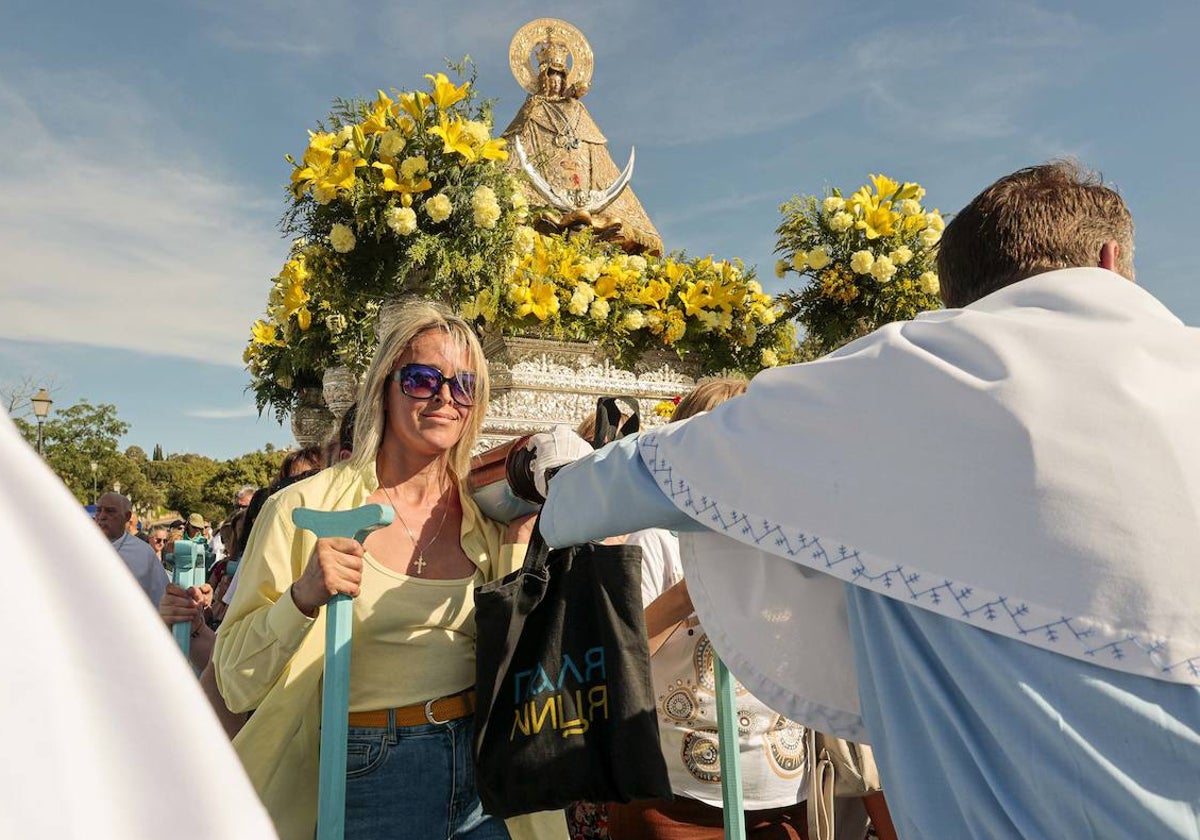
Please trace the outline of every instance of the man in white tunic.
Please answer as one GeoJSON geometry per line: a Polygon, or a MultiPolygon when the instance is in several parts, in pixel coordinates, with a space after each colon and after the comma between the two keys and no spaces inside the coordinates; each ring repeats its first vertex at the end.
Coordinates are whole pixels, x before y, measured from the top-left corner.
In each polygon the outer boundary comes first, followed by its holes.
{"type": "Polygon", "coordinates": [[[700,417],[619,442],[557,473],[543,512],[542,531],[553,546],[654,526],[681,529],[684,569],[693,601],[717,651],[748,690],[793,720],[872,745],[901,838],[1200,838],[1200,375],[1200,330],[1189,328],[1132,281],[1133,223],[1120,196],[1071,164],[1049,164],[1007,175],[979,195],[946,227],[938,260],[945,310],[887,326],[814,363],[765,371],[744,395],[700,417]]]}

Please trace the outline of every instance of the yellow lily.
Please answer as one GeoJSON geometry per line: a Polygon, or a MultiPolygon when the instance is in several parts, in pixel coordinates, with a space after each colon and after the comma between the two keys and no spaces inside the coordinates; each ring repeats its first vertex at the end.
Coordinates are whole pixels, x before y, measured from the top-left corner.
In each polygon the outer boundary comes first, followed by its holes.
{"type": "Polygon", "coordinates": [[[710,296],[715,306],[719,306],[724,312],[729,313],[736,307],[740,307],[745,299],[745,288],[732,281],[723,279],[710,286],[710,296]]]}
{"type": "Polygon", "coordinates": [[[585,267],[581,264],[575,261],[572,255],[568,254],[562,256],[557,267],[557,272],[564,280],[573,283],[583,274],[585,267]]]}
{"type": "Polygon", "coordinates": [[[656,279],[651,281],[644,286],[633,291],[629,298],[631,302],[645,306],[652,306],[659,309],[670,293],[672,287],[665,281],[656,279]]]}
{"type": "Polygon", "coordinates": [[[559,310],[559,302],[557,297],[555,284],[540,280],[534,280],[530,285],[528,305],[530,312],[541,321],[545,321],[549,317],[556,314],[559,310]]]}
{"type": "Polygon", "coordinates": [[[291,284],[298,284],[302,286],[305,281],[310,278],[310,273],[307,268],[305,258],[302,254],[287,261],[280,273],[280,278],[291,284]]]}
{"type": "Polygon", "coordinates": [[[430,96],[423,92],[418,91],[414,92],[401,94],[400,99],[400,106],[412,119],[415,123],[419,123],[423,122],[426,110],[432,101],[430,96]]]}
{"type": "Polygon", "coordinates": [[[361,130],[364,135],[382,134],[391,129],[387,117],[398,114],[398,109],[394,102],[380,89],[375,105],[361,125],[361,130]]]}
{"type": "Polygon", "coordinates": [[[875,188],[876,192],[880,199],[891,198],[900,190],[900,184],[887,176],[882,174],[873,174],[868,177],[875,188]]]}
{"type": "Polygon", "coordinates": [[[312,183],[317,178],[317,174],[311,167],[297,167],[293,169],[290,178],[290,190],[295,198],[299,198],[308,190],[312,183]]]}
{"type": "Polygon", "coordinates": [[[327,171],[317,184],[318,189],[348,191],[353,189],[356,180],[355,170],[358,166],[362,166],[366,163],[352,153],[343,151],[338,153],[335,163],[327,171]]]}
{"type": "Polygon", "coordinates": [[[882,206],[866,210],[861,219],[856,222],[856,228],[864,230],[867,239],[872,240],[884,236],[892,235],[895,231],[894,224],[900,217],[890,210],[890,203],[885,202],[882,206]]]}
{"type": "Polygon", "coordinates": [[[395,167],[390,164],[377,161],[370,164],[383,174],[383,181],[380,186],[383,191],[396,192],[403,194],[411,194],[423,192],[432,188],[432,182],[427,178],[417,178],[407,179],[396,173],[395,167]]]}
{"type": "Polygon", "coordinates": [[[429,133],[439,137],[443,140],[444,146],[443,153],[455,152],[463,158],[465,163],[473,163],[477,158],[477,153],[472,145],[469,133],[465,131],[463,122],[460,117],[451,122],[444,115],[440,115],[438,126],[429,129],[429,133]]]}
{"type": "Polygon", "coordinates": [[[918,184],[910,182],[905,182],[900,188],[896,196],[897,201],[908,199],[914,199],[918,201],[923,197],[925,192],[923,188],[918,184]]]}
{"type": "Polygon", "coordinates": [[[864,212],[875,209],[878,205],[878,200],[876,196],[872,194],[869,187],[863,186],[852,194],[846,201],[846,208],[851,213],[864,212]]]}
{"type": "Polygon", "coordinates": [[[260,346],[269,346],[282,345],[283,342],[278,339],[275,325],[266,322],[260,319],[254,322],[251,329],[252,339],[253,344],[260,346]]]}
{"type": "Polygon", "coordinates": [[[298,312],[311,298],[300,284],[293,283],[288,285],[284,291],[282,301],[285,317],[290,317],[298,312]]]}
{"type": "Polygon", "coordinates": [[[546,247],[544,237],[539,236],[535,242],[534,250],[529,261],[528,267],[532,274],[539,277],[547,276],[550,272],[550,256],[546,247]]]}
{"type": "MultiPolygon", "coordinates": [[[[334,143],[339,139],[337,134],[322,132],[313,132],[309,131],[310,140],[308,151],[325,154],[326,160],[331,158],[334,151],[334,143]]],[[[306,162],[308,162],[308,152],[306,152],[305,157],[306,162]]]]}
{"type": "Polygon", "coordinates": [[[387,119],[388,114],[386,110],[372,109],[361,124],[360,129],[363,134],[368,136],[372,135],[385,133],[391,129],[387,119]]]}
{"type": "Polygon", "coordinates": [[[703,282],[688,282],[685,287],[679,294],[680,299],[684,306],[684,310],[687,316],[694,316],[715,303],[706,288],[708,284],[703,282]]]}
{"type": "Polygon", "coordinates": [[[303,156],[303,166],[296,166],[290,176],[292,194],[298,198],[305,192],[313,182],[324,178],[333,158],[332,142],[335,135],[327,134],[318,134],[310,132],[310,143],[303,156]]]}
{"type": "Polygon", "coordinates": [[[469,87],[469,82],[465,82],[460,86],[454,85],[444,73],[439,72],[435,75],[426,74],[425,78],[433,82],[434,88],[431,98],[438,109],[444,111],[467,96],[467,91],[469,87]]]}
{"type": "Polygon", "coordinates": [[[479,150],[478,154],[480,158],[488,160],[506,161],[509,157],[509,154],[505,147],[507,143],[506,139],[502,137],[488,140],[479,150]]]}
{"type": "Polygon", "coordinates": [[[665,260],[663,264],[663,268],[669,282],[673,286],[677,285],[682,278],[690,271],[687,266],[672,260],[665,260]]]}
{"type": "Polygon", "coordinates": [[[597,297],[608,299],[612,297],[616,294],[617,284],[617,278],[607,270],[599,276],[595,284],[595,290],[597,297]]]}

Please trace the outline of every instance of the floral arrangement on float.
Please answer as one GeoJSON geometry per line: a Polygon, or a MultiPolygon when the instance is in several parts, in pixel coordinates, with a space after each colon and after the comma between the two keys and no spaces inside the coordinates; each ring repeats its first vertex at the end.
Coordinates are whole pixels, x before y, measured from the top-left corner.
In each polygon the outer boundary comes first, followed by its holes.
{"type": "MultiPolygon", "coordinates": [[[[328,248],[324,258],[327,277],[338,279],[327,291],[335,308],[348,300],[394,298],[410,292],[456,305],[472,298],[484,286],[493,267],[510,263],[514,229],[525,214],[525,196],[502,165],[508,156],[505,139],[492,137],[491,103],[477,101],[472,77],[458,85],[442,73],[426,75],[428,89],[378,94],[374,101],[337,101],[326,122],[313,131],[300,161],[291,157],[290,204],[280,224],[284,234],[328,248]]],[[[466,66],[453,67],[462,76],[466,66]]]]}
{"type": "Polygon", "coordinates": [[[649,351],[668,351],[696,361],[703,373],[736,370],[750,373],[791,360],[795,350],[795,332],[778,305],[739,261],[715,261],[711,256],[698,259],[679,252],[663,257],[630,255],[595,240],[589,233],[543,235],[524,225],[517,230],[512,271],[460,308],[465,317],[476,320],[484,329],[539,338],[592,343],[611,355],[618,364],[628,368],[649,351]]]}
{"type": "Polygon", "coordinates": [[[295,243],[280,273],[272,280],[265,315],[254,322],[244,355],[259,412],[271,407],[278,419],[295,409],[300,389],[319,385],[328,368],[345,365],[356,376],[368,365],[376,340],[374,330],[384,303],[410,294],[446,302],[486,332],[591,343],[626,368],[650,351],[665,351],[696,362],[704,373],[738,370],[750,374],[795,358],[795,331],[782,304],[767,294],[741,262],[691,258],[681,253],[660,257],[633,256],[583,233],[544,235],[534,231],[523,191],[503,164],[508,155],[504,138],[494,138],[490,103],[478,102],[467,66],[457,66],[458,83],[441,73],[427,75],[425,89],[377,94],[374,100],[337,100],[328,118],[312,132],[300,160],[287,156],[291,168],[287,208],[279,226],[295,243]]]}
{"type": "Polygon", "coordinates": [[[312,131],[301,159],[285,156],[291,166],[288,206],[279,227],[297,243],[268,294],[267,316],[254,322],[244,354],[259,412],[270,405],[279,419],[295,407],[299,388],[320,384],[325,369],[344,365],[357,375],[369,362],[375,341],[374,330],[381,302],[413,294],[460,306],[494,281],[495,267],[511,264],[514,231],[527,214],[523,193],[502,165],[507,158],[506,140],[492,137],[491,103],[478,101],[465,64],[450,68],[460,76],[457,84],[444,73],[426,75],[426,89],[387,94],[380,90],[374,100],[337,100],[328,118],[312,131]]]}
{"type": "Polygon", "coordinates": [[[935,254],[945,222],[938,209],[927,209],[922,203],[926,191],[917,183],[895,181],[885,175],[870,175],[870,182],[846,197],[835,187],[822,197],[800,195],[780,207],[784,219],[778,228],[776,275],[783,280],[793,271],[806,281],[804,286],[779,296],[788,314],[806,330],[800,353],[806,358],[816,358],[885,324],[915,317],[920,311],[941,308],[935,254]]]}
{"type": "Polygon", "coordinates": [[[378,301],[360,299],[350,306],[343,304],[337,309],[322,293],[333,285],[328,266],[337,262],[326,247],[299,242],[272,283],[265,315],[253,323],[243,358],[252,379],[251,385],[259,413],[270,406],[278,421],[295,408],[301,389],[321,386],[324,371],[333,366],[344,365],[357,375],[369,364],[376,341],[374,330],[379,308],[378,301]]]}

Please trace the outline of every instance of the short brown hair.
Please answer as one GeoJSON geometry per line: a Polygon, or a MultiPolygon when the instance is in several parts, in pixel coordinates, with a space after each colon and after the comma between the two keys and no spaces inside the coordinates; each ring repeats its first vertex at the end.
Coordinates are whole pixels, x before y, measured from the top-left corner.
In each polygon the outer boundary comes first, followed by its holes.
{"type": "Polygon", "coordinates": [[[1101,178],[1070,159],[1027,168],[1001,178],[975,197],[947,226],[942,237],[937,260],[942,300],[949,307],[963,307],[997,290],[1043,272],[1065,268],[1097,265],[1102,245],[1114,239],[1120,247],[1118,272],[1133,280],[1133,223],[1129,210],[1115,190],[1103,184],[1101,178]]]}
{"type": "Polygon", "coordinates": [[[718,405],[745,392],[748,386],[748,380],[734,377],[726,377],[707,380],[696,387],[682,398],[676,407],[672,417],[672,422],[683,420],[703,412],[710,411],[718,405]]]}

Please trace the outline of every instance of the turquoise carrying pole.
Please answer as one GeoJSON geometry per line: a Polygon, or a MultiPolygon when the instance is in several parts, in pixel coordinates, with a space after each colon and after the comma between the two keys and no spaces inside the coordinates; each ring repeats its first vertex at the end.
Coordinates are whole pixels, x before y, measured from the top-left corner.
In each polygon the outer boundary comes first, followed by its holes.
{"type": "MultiPolygon", "coordinates": [[[[203,586],[205,569],[203,558],[202,547],[189,541],[182,540],[174,542],[174,563],[173,582],[186,590],[191,587],[203,586]]],[[[191,621],[175,622],[172,627],[172,632],[185,658],[189,657],[191,636],[191,621]]]]}
{"type": "Polygon", "coordinates": [[[713,662],[715,674],[720,770],[722,790],[724,827],[726,840],[746,840],[742,784],[735,690],[735,680],[721,660],[714,653],[713,662]]]}
{"type": "MultiPolygon", "coordinates": [[[[329,601],[326,608],[326,640],[323,677],[318,808],[317,840],[343,840],[345,820],[345,781],[346,775],[353,603],[348,595],[338,594],[329,601]]],[[[391,524],[395,513],[390,506],[371,504],[347,511],[325,512],[302,508],[293,511],[292,518],[295,526],[313,532],[318,538],[351,537],[362,543],[372,531],[391,524]]]]}

